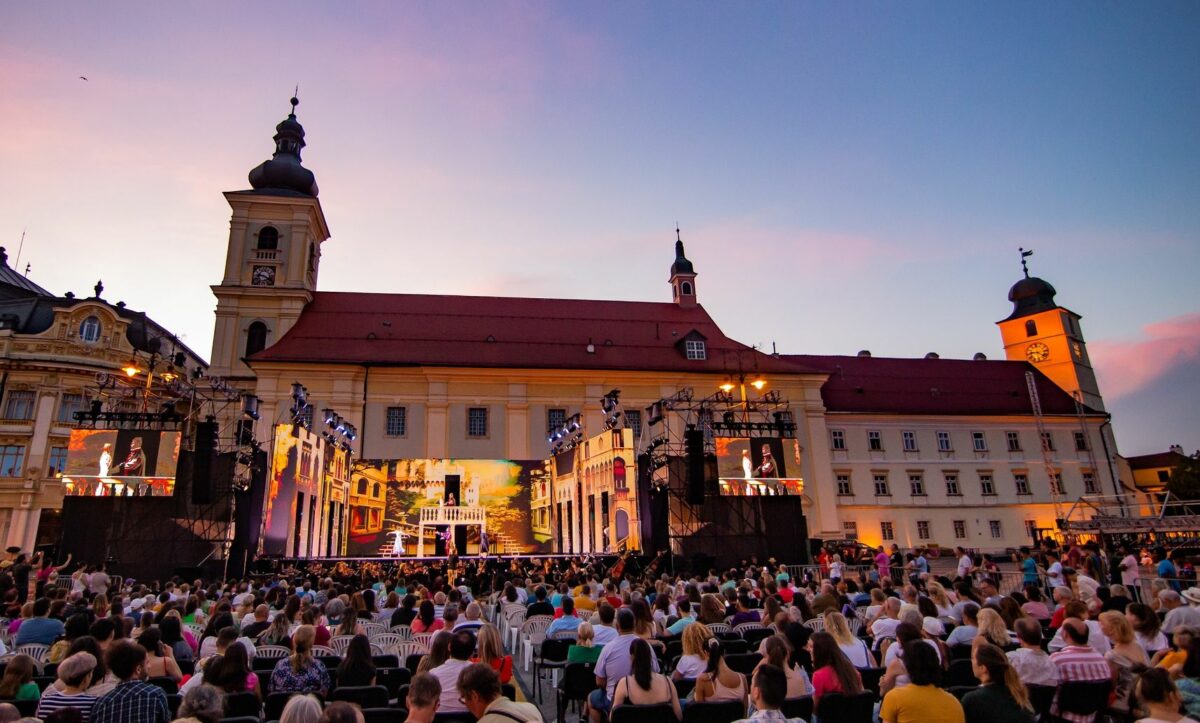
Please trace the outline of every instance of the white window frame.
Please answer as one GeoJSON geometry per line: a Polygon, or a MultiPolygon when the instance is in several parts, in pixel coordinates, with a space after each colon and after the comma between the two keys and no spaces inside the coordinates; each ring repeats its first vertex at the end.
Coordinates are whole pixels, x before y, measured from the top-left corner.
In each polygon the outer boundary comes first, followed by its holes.
{"type": "Polygon", "coordinates": [[[0,477],[9,478],[18,478],[22,476],[24,468],[26,449],[25,445],[0,445],[0,477]]]}
{"type": "Polygon", "coordinates": [[[967,538],[966,525],[966,520],[952,520],[952,526],[954,534],[954,538],[958,540],[962,540],[967,538]]]}
{"type": "Polygon", "coordinates": [[[973,450],[976,452],[987,452],[988,448],[986,436],[984,432],[980,431],[971,432],[973,450]]]}
{"type": "Polygon", "coordinates": [[[1090,494],[1092,495],[1099,494],[1099,486],[1097,482],[1095,473],[1091,471],[1082,471],[1081,474],[1084,486],[1085,494],[1090,494]]]}
{"type": "Polygon", "coordinates": [[[31,420],[35,418],[37,402],[37,392],[30,390],[9,390],[4,401],[4,418],[12,420],[31,420]]]}
{"type": "Polygon", "coordinates": [[[1075,450],[1081,452],[1089,450],[1089,441],[1085,432],[1080,431],[1076,431],[1073,433],[1075,448],[1075,450]]]}
{"type": "Polygon", "coordinates": [[[687,359],[698,361],[706,360],[707,356],[706,351],[706,344],[704,340],[694,339],[685,340],[685,354],[687,359]]]}
{"type": "Polygon", "coordinates": [[[79,331],[79,336],[80,340],[86,343],[94,343],[99,341],[102,334],[102,324],[97,316],[92,315],[88,317],[80,324],[79,331]]]}
{"type": "Polygon", "coordinates": [[[881,431],[877,430],[867,430],[868,448],[869,451],[884,451],[882,440],[881,431]]]}
{"type": "Polygon", "coordinates": [[[885,541],[895,541],[895,532],[894,523],[891,521],[881,521],[881,538],[885,541]]]}
{"type": "Polygon", "coordinates": [[[1000,520],[989,520],[989,529],[992,539],[1003,539],[1002,521],[1000,520]]]}
{"type": "Polygon", "coordinates": [[[1041,434],[1041,442],[1043,450],[1052,452],[1056,451],[1052,431],[1046,431],[1041,434]]]}
{"type": "Polygon", "coordinates": [[[838,451],[845,451],[846,449],[845,431],[842,429],[830,429],[830,436],[831,450],[838,451]]]}
{"type": "Polygon", "coordinates": [[[953,452],[953,444],[949,431],[937,431],[936,433],[939,452],[953,452]]]}
{"type": "Polygon", "coordinates": [[[903,451],[907,452],[918,452],[918,446],[915,431],[907,430],[902,432],[903,451]]]}
{"type": "Polygon", "coordinates": [[[930,521],[926,520],[919,520],[916,522],[918,539],[925,541],[931,539],[930,521]]]}
{"type": "Polygon", "coordinates": [[[875,496],[890,496],[890,485],[888,479],[888,475],[886,474],[873,474],[873,485],[875,496]]]}
{"type": "Polygon", "coordinates": [[[962,492],[958,473],[943,473],[944,479],[946,486],[946,493],[948,497],[962,497],[962,492]]]}
{"type": "Polygon", "coordinates": [[[853,496],[852,478],[850,473],[839,473],[835,475],[836,488],[838,496],[853,496]]]}
{"type": "Polygon", "coordinates": [[[910,492],[911,496],[926,496],[926,490],[922,473],[910,473],[908,477],[910,484],[910,492]]]}
{"type": "Polygon", "coordinates": [[[1014,481],[1015,491],[1018,496],[1028,496],[1032,494],[1028,479],[1028,473],[1014,473],[1014,481]]]}
{"type": "Polygon", "coordinates": [[[847,520],[842,522],[843,533],[845,534],[848,539],[858,539],[858,528],[856,520],[847,520]]]}
{"type": "Polygon", "coordinates": [[[986,497],[995,496],[997,495],[994,478],[993,474],[987,473],[985,474],[979,474],[980,486],[981,495],[986,497]]]}
{"type": "Polygon", "coordinates": [[[1006,431],[1006,440],[1007,450],[1010,452],[1017,452],[1021,451],[1020,436],[1018,431],[1006,431]]]}

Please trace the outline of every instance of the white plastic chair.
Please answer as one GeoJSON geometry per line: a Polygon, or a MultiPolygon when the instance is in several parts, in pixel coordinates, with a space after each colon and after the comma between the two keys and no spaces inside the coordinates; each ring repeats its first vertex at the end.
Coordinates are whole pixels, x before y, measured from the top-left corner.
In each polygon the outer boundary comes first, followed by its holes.
{"type": "Polygon", "coordinates": [[[347,635],[341,635],[337,636],[333,636],[329,642],[329,647],[333,649],[339,656],[344,655],[348,646],[355,636],[347,635]]]}
{"type": "Polygon", "coordinates": [[[520,635],[523,657],[524,670],[528,672],[531,664],[534,647],[540,644],[545,638],[547,629],[553,621],[553,617],[546,615],[538,615],[526,619],[520,630],[520,635]]]}
{"type": "Polygon", "coordinates": [[[412,640],[413,633],[410,625],[395,625],[390,628],[389,632],[400,635],[403,642],[412,640]]]}
{"type": "Polygon", "coordinates": [[[288,647],[273,645],[264,645],[256,648],[256,657],[267,659],[280,659],[290,656],[292,651],[288,647]]]}

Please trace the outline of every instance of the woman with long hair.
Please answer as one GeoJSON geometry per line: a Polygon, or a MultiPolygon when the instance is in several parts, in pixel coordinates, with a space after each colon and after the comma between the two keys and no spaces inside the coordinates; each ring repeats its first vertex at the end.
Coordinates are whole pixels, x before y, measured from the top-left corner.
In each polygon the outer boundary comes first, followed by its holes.
{"type": "Polygon", "coordinates": [[[768,595],[763,601],[762,621],[764,626],[773,623],[782,611],[782,607],[776,595],[768,595]]]}
{"type": "Polygon", "coordinates": [[[699,621],[705,625],[725,622],[726,614],[726,608],[724,603],[720,597],[713,593],[705,593],[701,598],[699,617],[699,621]]]}
{"type": "Polygon", "coordinates": [[[935,641],[927,640],[919,626],[911,622],[901,622],[896,628],[896,639],[888,642],[883,655],[883,665],[885,672],[880,683],[881,694],[885,693],[895,687],[903,687],[909,683],[909,677],[904,659],[910,643],[918,642],[929,647],[935,651],[935,657],[941,663],[946,659],[935,641]]]}
{"type": "Polygon", "coordinates": [[[1132,603],[1125,609],[1125,614],[1134,631],[1136,640],[1149,656],[1154,656],[1159,652],[1169,647],[1166,637],[1161,630],[1161,622],[1157,615],[1146,605],[1141,603],[1132,603]]]}
{"type": "Polygon", "coordinates": [[[692,624],[684,628],[681,641],[682,647],[682,653],[671,676],[676,680],[695,680],[707,667],[708,654],[707,645],[709,640],[713,639],[713,634],[704,624],[692,624]]]}
{"type": "MultiPolygon", "coordinates": [[[[875,666],[876,659],[869,646],[864,640],[854,635],[850,629],[847,619],[841,613],[829,611],[823,615],[825,631],[831,635],[843,653],[855,668],[870,668],[875,666]]],[[[814,659],[814,671],[816,663],[814,659]]]]}
{"type": "Polygon", "coordinates": [[[356,635],[350,642],[345,651],[341,662],[337,668],[337,674],[336,678],[339,686],[370,686],[375,685],[377,670],[372,658],[371,643],[366,635],[356,635]]]}
{"type": "Polygon", "coordinates": [[[315,634],[315,646],[327,646],[332,635],[331,630],[325,625],[318,608],[314,606],[309,606],[302,611],[300,615],[300,624],[314,626],[315,634]]]}
{"type": "Polygon", "coordinates": [[[784,671],[787,681],[787,698],[795,698],[810,695],[812,688],[808,675],[804,668],[791,663],[791,647],[782,634],[777,634],[763,639],[759,647],[759,653],[762,657],[755,670],[764,665],[774,665],[784,671]]]}
{"type": "Polygon", "coordinates": [[[659,632],[658,627],[655,622],[649,606],[644,599],[639,599],[632,602],[629,606],[634,615],[635,623],[634,631],[637,636],[645,640],[651,640],[659,632]]]}
{"type": "Polygon", "coordinates": [[[333,632],[331,636],[348,636],[365,635],[365,630],[362,624],[362,619],[347,611],[333,632]]]}
{"type": "Polygon", "coordinates": [[[828,632],[816,632],[811,636],[809,646],[813,661],[812,687],[814,704],[819,704],[821,696],[830,693],[838,693],[848,696],[858,695],[863,691],[861,676],[856,668],[845,654],[837,640],[828,632]]]}
{"type": "Polygon", "coordinates": [[[433,632],[441,630],[444,626],[443,620],[435,618],[435,610],[432,600],[426,599],[421,602],[417,616],[411,623],[411,628],[414,633],[428,632],[433,632]]]}
{"type": "Polygon", "coordinates": [[[251,669],[246,646],[235,642],[227,647],[224,655],[213,659],[204,669],[202,674],[204,683],[211,685],[226,693],[251,692],[262,698],[258,677],[251,669]]]}
{"type": "Polygon", "coordinates": [[[413,594],[409,593],[404,596],[399,609],[394,612],[390,620],[390,626],[405,625],[411,625],[417,614],[416,606],[417,604],[417,597],[413,594]]]}
{"type": "Polygon", "coordinates": [[[954,604],[950,599],[946,592],[945,588],[937,581],[930,581],[926,583],[926,591],[928,598],[935,604],[939,618],[949,618],[954,604]]]}
{"type": "Polygon", "coordinates": [[[977,644],[990,643],[1002,649],[1012,647],[1014,643],[1012,637],[1001,616],[997,611],[991,608],[984,608],[979,611],[977,618],[978,633],[973,643],[977,644]]]}
{"type": "Polygon", "coordinates": [[[937,637],[946,635],[945,626],[941,620],[936,606],[932,600],[925,596],[920,596],[917,601],[917,607],[922,617],[922,628],[927,634],[937,637]]]}
{"type": "Polygon", "coordinates": [[[422,657],[418,666],[417,673],[427,672],[447,661],[450,656],[450,643],[453,637],[449,631],[440,630],[432,636],[430,644],[430,652],[422,657]]]}
{"type": "Polygon", "coordinates": [[[724,660],[724,645],[715,638],[707,642],[708,661],[705,671],[697,677],[694,692],[694,698],[697,702],[734,700],[745,703],[747,694],[744,676],[728,667],[724,660]]]}
{"type": "Polygon", "coordinates": [[[383,606],[375,616],[376,621],[390,625],[391,618],[400,606],[400,595],[393,590],[388,593],[384,599],[383,606]]]}
{"type": "Polygon", "coordinates": [[[972,669],[981,686],[963,696],[962,704],[966,719],[974,723],[1034,723],[1033,709],[1027,689],[1010,663],[1002,649],[989,643],[975,645],[972,651],[972,669]]]}
{"type": "Polygon", "coordinates": [[[257,637],[256,645],[268,645],[281,646],[291,648],[292,644],[290,631],[291,625],[284,612],[279,612],[274,617],[266,630],[257,637]]]}
{"type": "Polygon", "coordinates": [[[280,660],[275,666],[270,679],[270,692],[296,692],[305,693],[314,692],[324,696],[331,687],[328,672],[320,661],[314,658],[312,652],[316,633],[311,626],[301,625],[292,637],[294,653],[290,656],[280,660]]]}
{"type": "Polygon", "coordinates": [[[0,682],[0,700],[38,700],[42,694],[38,685],[33,682],[35,663],[32,657],[23,654],[19,654],[9,660],[0,682]]]}
{"type": "Polygon", "coordinates": [[[182,673],[173,656],[173,652],[171,647],[162,642],[160,629],[152,628],[143,632],[137,639],[137,644],[144,648],[146,652],[144,667],[146,674],[150,677],[168,677],[179,683],[182,678],[182,673]]]}
{"type": "MultiPolygon", "coordinates": [[[[502,684],[506,684],[511,681],[513,673],[513,664],[512,657],[504,653],[503,645],[500,633],[497,627],[490,623],[486,623],[478,629],[477,642],[477,660],[491,666],[497,673],[502,684]]],[[[581,643],[577,642],[573,647],[575,647],[581,643]]],[[[589,625],[589,633],[592,627],[589,625]]]]}
{"type": "Polygon", "coordinates": [[[674,684],[665,676],[653,671],[654,654],[646,640],[637,639],[630,646],[631,667],[629,675],[619,680],[615,688],[612,705],[613,710],[622,705],[650,705],[671,703],[677,721],[682,719],[682,710],[674,684]]]}
{"type": "Polygon", "coordinates": [[[1099,616],[1099,624],[1101,631],[1112,644],[1112,649],[1104,654],[1115,674],[1115,699],[1111,708],[1123,712],[1128,710],[1129,695],[1133,687],[1135,672],[1148,664],[1149,660],[1145,650],[1136,641],[1133,627],[1123,613],[1113,610],[1102,612],[1099,616]]]}
{"type": "Polygon", "coordinates": [[[1000,614],[1008,630],[1014,630],[1016,621],[1027,616],[1020,604],[1014,597],[1008,596],[1003,596],[999,602],[1000,614]]]}

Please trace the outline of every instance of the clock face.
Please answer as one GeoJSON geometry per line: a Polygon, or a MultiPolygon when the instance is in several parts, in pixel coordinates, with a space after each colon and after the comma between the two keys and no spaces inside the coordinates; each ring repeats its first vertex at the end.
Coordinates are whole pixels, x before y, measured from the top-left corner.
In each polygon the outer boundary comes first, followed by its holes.
{"type": "Polygon", "coordinates": [[[1039,342],[1035,342],[1026,348],[1026,356],[1028,360],[1035,363],[1044,361],[1048,359],[1050,355],[1049,347],[1043,343],[1039,342]]]}
{"type": "Polygon", "coordinates": [[[275,279],[275,271],[274,267],[268,266],[255,266],[252,273],[252,283],[256,286],[273,286],[275,279]]]}

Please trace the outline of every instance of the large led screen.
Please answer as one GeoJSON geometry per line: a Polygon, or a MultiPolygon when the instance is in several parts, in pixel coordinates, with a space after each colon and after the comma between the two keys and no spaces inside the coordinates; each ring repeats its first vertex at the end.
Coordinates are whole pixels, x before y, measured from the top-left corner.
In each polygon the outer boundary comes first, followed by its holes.
{"type": "Polygon", "coordinates": [[[325,501],[321,493],[324,479],[325,439],[301,426],[279,425],[275,429],[271,471],[268,481],[263,523],[262,550],[264,554],[274,556],[298,556],[314,554],[327,534],[320,522],[325,514],[325,501]]]}
{"type": "Polygon", "coordinates": [[[548,461],[426,459],[356,460],[350,475],[346,555],[354,556],[402,556],[482,553],[485,545],[490,554],[534,554],[548,552],[548,542],[535,539],[530,510],[531,490],[549,482],[548,461]]]}
{"type": "Polygon", "coordinates": [[[180,447],[181,434],[176,431],[142,430],[99,430],[84,429],[71,431],[66,464],[60,476],[65,494],[80,496],[169,496],[173,494],[180,447]]]}
{"type": "Polygon", "coordinates": [[[720,492],[724,495],[743,496],[785,496],[803,494],[803,479],[798,476],[789,477],[787,473],[783,438],[727,438],[719,437],[715,439],[720,492]]]}

